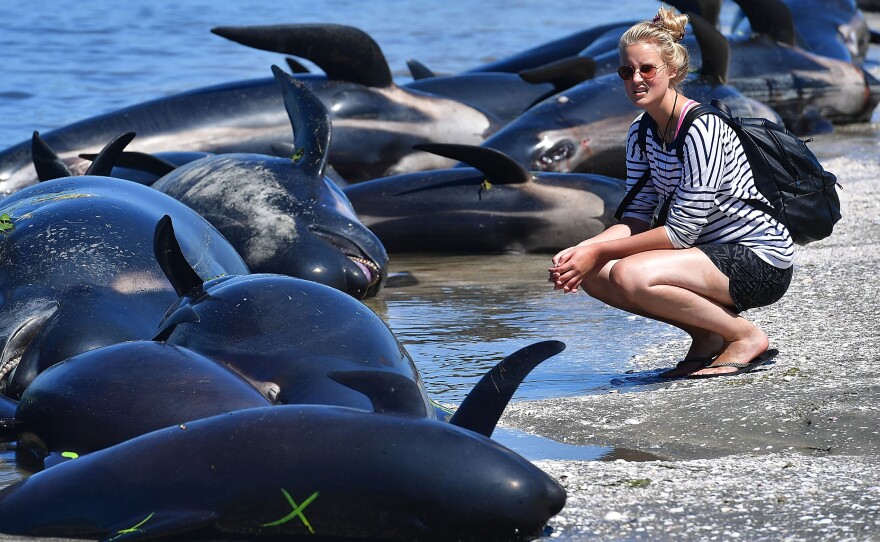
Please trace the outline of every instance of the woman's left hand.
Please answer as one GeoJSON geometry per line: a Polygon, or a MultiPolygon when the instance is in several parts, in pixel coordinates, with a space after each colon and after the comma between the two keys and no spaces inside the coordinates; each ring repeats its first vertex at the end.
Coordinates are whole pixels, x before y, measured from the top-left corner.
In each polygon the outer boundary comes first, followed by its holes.
{"type": "Polygon", "coordinates": [[[604,264],[599,258],[594,244],[593,245],[577,246],[562,252],[554,258],[554,265],[548,269],[550,276],[548,281],[554,283],[554,290],[562,290],[567,293],[576,291],[585,277],[604,264]]]}

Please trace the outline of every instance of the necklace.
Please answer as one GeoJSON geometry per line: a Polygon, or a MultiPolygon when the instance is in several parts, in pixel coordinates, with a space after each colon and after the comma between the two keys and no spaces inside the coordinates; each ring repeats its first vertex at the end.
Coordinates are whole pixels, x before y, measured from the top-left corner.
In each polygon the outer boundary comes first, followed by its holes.
{"type": "Polygon", "coordinates": [[[671,143],[672,139],[670,136],[675,134],[674,133],[670,133],[671,123],[674,114],[678,96],[677,90],[674,90],[675,96],[672,110],[667,121],[663,134],[664,143],[671,143]]]}

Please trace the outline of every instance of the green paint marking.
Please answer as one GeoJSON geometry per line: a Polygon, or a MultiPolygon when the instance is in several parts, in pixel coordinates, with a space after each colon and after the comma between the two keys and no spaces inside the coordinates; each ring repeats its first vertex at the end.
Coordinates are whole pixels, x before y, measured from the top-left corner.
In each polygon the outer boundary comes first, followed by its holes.
{"type": "Polygon", "coordinates": [[[484,179],[481,183],[478,192],[478,200],[482,200],[482,193],[484,190],[488,192],[489,191],[493,189],[493,185],[492,184],[488,179],[484,179]]]}
{"type": "Polygon", "coordinates": [[[8,213],[3,213],[0,217],[0,231],[5,232],[11,231],[14,227],[12,219],[8,213]]]}
{"type": "Polygon", "coordinates": [[[139,528],[144,525],[147,521],[151,519],[156,512],[151,513],[145,518],[140,522],[130,528],[117,531],[117,534],[110,538],[109,541],[115,540],[121,536],[135,532],[140,532],[143,530],[139,528]]]}
{"type": "Polygon", "coordinates": [[[269,523],[261,524],[262,527],[272,527],[281,525],[290,521],[295,517],[299,516],[302,522],[312,535],[316,533],[303,513],[304,509],[313,501],[318,497],[319,493],[315,492],[311,495],[300,505],[297,504],[286,490],[282,488],[281,490],[291,508],[293,509],[292,512],[280,519],[269,523]]]}
{"type": "Polygon", "coordinates": [[[304,149],[302,148],[297,148],[294,153],[292,157],[293,162],[297,162],[303,158],[304,154],[304,149]]]}
{"type": "Polygon", "coordinates": [[[62,452],[61,455],[62,457],[71,459],[75,459],[79,457],[77,453],[75,452],[71,452],[67,451],[69,452],[62,452]]]}

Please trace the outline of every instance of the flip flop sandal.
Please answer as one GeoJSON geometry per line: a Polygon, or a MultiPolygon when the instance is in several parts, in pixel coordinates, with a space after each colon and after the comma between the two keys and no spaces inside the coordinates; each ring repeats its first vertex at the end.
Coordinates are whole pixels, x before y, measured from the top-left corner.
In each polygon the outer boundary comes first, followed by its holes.
{"type": "Polygon", "coordinates": [[[696,379],[701,379],[736,375],[750,372],[770,361],[778,354],[778,350],[774,349],[770,349],[758,356],[748,363],[728,362],[724,362],[716,364],[708,364],[701,368],[718,367],[733,367],[737,369],[736,371],[698,375],[694,374],[687,375],[687,378],[696,379]]]}
{"type": "Polygon", "coordinates": [[[709,358],[697,358],[685,359],[678,362],[674,368],[661,372],[658,376],[662,378],[679,378],[687,375],[673,374],[669,374],[681,369],[687,365],[698,363],[700,364],[693,370],[696,371],[702,369],[711,363],[716,357],[711,357],[709,358]]]}

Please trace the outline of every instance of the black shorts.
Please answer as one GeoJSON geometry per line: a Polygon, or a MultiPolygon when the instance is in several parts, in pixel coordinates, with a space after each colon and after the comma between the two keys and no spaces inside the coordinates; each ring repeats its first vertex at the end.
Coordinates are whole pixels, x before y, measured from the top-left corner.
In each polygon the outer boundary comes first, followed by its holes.
{"type": "Polygon", "coordinates": [[[736,244],[712,244],[696,246],[708,256],[713,263],[730,280],[729,293],[735,305],[735,312],[739,313],[750,308],[769,305],[779,300],[787,290],[792,279],[793,265],[783,270],[766,262],[745,246],[736,244]]]}

